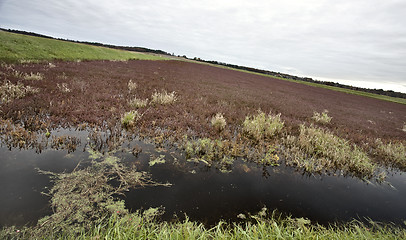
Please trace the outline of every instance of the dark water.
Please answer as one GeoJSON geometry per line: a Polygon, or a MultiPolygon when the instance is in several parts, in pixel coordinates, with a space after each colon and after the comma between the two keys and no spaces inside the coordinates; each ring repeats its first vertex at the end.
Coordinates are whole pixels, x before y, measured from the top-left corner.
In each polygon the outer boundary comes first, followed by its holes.
{"type": "MultiPolygon", "coordinates": [[[[235,162],[232,173],[223,173],[213,168],[208,168],[201,164],[187,163],[182,156],[172,152],[156,152],[153,146],[135,140],[130,146],[137,144],[144,150],[136,157],[125,151],[119,151],[116,155],[122,158],[124,162],[135,164],[139,170],[149,171],[155,181],[172,183],[172,187],[149,187],[132,190],[125,197],[127,207],[134,210],[160,206],[165,207],[164,220],[171,220],[176,214],[181,220],[185,213],[192,220],[198,220],[209,225],[219,220],[236,220],[238,214],[256,213],[264,206],[271,210],[276,209],[281,212],[290,214],[294,217],[305,217],[320,223],[370,218],[376,221],[391,222],[402,224],[406,217],[406,174],[393,173],[387,179],[390,184],[374,184],[361,181],[357,178],[330,176],[304,176],[290,168],[282,167],[269,167],[265,168],[239,160],[235,162]],[[151,154],[155,156],[165,155],[167,162],[150,167],[148,163],[151,154]]],[[[47,150],[39,154],[32,150],[24,150],[0,148],[0,226],[34,224],[38,218],[53,213],[48,204],[49,198],[40,193],[52,185],[48,176],[39,174],[36,168],[47,171],[68,172],[72,171],[80,161],[86,162],[89,154],[83,151],[83,147],[68,155],[66,150],[47,150]]],[[[86,141],[86,134],[81,131],[82,142],[86,141]]]]}
{"type": "Polygon", "coordinates": [[[232,173],[225,174],[213,169],[198,170],[195,174],[185,172],[169,164],[156,167],[150,170],[157,181],[168,181],[174,185],[169,188],[148,188],[131,191],[127,196],[127,207],[134,209],[162,206],[166,209],[166,220],[170,219],[174,213],[181,218],[185,212],[191,220],[199,220],[206,224],[211,225],[220,219],[229,220],[236,220],[239,213],[256,213],[264,206],[271,210],[276,209],[283,213],[291,214],[295,217],[305,217],[323,224],[335,221],[348,221],[354,219],[364,220],[370,218],[376,221],[393,222],[401,225],[406,218],[406,174],[394,174],[387,179],[392,184],[369,184],[354,178],[330,176],[314,177],[303,176],[290,168],[282,167],[267,167],[269,176],[264,178],[263,169],[253,164],[248,164],[240,161],[236,163],[232,173]]]}

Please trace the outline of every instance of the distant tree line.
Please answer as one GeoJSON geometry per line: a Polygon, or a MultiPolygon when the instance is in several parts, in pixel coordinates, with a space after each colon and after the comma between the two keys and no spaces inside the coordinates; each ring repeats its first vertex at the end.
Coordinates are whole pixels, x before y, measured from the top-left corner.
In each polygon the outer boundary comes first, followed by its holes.
{"type": "MultiPolygon", "coordinates": [[[[184,55],[180,57],[178,54],[178,57],[212,64],[219,65],[251,72],[259,73],[282,78],[315,83],[347,89],[360,91],[382,95],[393,97],[402,98],[406,99],[406,93],[396,92],[391,90],[375,89],[370,89],[351,86],[338,83],[334,82],[321,81],[317,80],[307,77],[300,77],[283,73],[266,70],[264,70],[248,67],[225,63],[216,61],[212,61],[204,60],[200,58],[196,58],[191,59],[184,55]]],[[[110,48],[124,50],[128,51],[143,52],[165,55],[174,55],[161,50],[157,50],[141,47],[118,46],[94,42],[78,41],[56,38],[31,32],[22,31],[18,30],[6,29],[0,28],[0,30],[15,33],[33,36],[51,39],[55,39],[65,41],[85,44],[110,48]]]]}

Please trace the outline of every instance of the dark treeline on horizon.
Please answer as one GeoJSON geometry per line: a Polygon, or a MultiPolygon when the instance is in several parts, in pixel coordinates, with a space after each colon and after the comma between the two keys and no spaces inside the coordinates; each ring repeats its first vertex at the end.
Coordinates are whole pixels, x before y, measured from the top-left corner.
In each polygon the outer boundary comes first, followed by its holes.
{"type": "MultiPolygon", "coordinates": [[[[381,95],[406,99],[406,93],[396,92],[391,90],[375,89],[371,89],[351,86],[334,82],[315,80],[311,78],[307,77],[300,77],[288,74],[266,70],[264,70],[248,67],[231,64],[215,61],[204,60],[196,57],[190,58],[184,55],[182,56],[178,55],[178,57],[182,57],[186,59],[223,66],[246,71],[269,75],[271,76],[294,80],[314,83],[337,87],[347,89],[359,91],[381,95]]],[[[51,39],[61,40],[63,41],[79,43],[122,50],[130,51],[151,53],[171,56],[175,55],[161,50],[157,50],[141,47],[119,46],[106,44],[95,42],[78,41],[58,38],[56,38],[36,33],[17,30],[7,29],[0,28],[0,30],[20,34],[51,39]]]]}

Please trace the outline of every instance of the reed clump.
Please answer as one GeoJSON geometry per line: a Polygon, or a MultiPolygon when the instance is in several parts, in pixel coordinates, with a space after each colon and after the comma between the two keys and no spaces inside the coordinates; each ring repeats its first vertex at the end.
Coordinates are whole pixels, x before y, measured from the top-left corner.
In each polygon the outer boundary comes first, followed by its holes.
{"type": "Polygon", "coordinates": [[[151,104],[155,105],[159,104],[160,105],[174,104],[177,100],[177,96],[175,91],[169,93],[165,90],[163,90],[160,92],[155,91],[152,95],[151,100],[151,104]]]}
{"type": "Polygon", "coordinates": [[[128,102],[128,103],[130,107],[138,109],[139,108],[143,108],[147,106],[148,104],[148,100],[149,102],[148,98],[146,99],[140,99],[136,97],[135,97],[129,101],[128,102]]]}
{"type": "Polygon", "coordinates": [[[284,139],[284,143],[286,147],[286,151],[284,153],[287,159],[287,164],[302,168],[309,172],[319,172],[329,170],[339,170],[356,175],[371,177],[373,176],[376,170],[376,166],[371,160],[367,154],[354,144],[350,144],[348,141],[333,134],[327,130],[311,126],[300,125],[300,133],[298,137],[293,136],[289,136],[284,139]]]}
{"type": "Polygon", "coordinates": [[[127,85],[128,89],[130,93],[137,89],[137,85],[138,86],[136,82],[134,82],[130,79],[127,85]]]}
{"type": "Polygon", "coordinates": [[[136,122],[137,121],[141,118],[141,114],[137,111],[135,110],[131,110],[133,111],[126,112],[121,118],[121,123],[124,128],[129,128],[133,127],[136,122]]]}
{"type": "Polygon", "coordinates": [[[246,116],[246,117],[243,123],[243,131],[249,136],[256,140],[260,140],[266,138],[270,138],[277,134],[281,131],[284,126],[284,122],[281,119],[281,114],[273,115],[272,113],[266,114],[259,109],[257,115],[251,116],[246,116]]]}
{"type": "Polygon", "coordinates": [[[211,122],[212,127],[217,131],[219,132],[223,130],[224,130],[225,127],[227,123],[226,124],[226,120],[222,113],[217,113],[216,115],[212,117],[211,122]]]}
{"type": "Polygon", "coordinates": [[[35,80],[37,81],[42,80],[44,79],[44,75],[43,74],[38,72],[36,73],[30,72],[29,74],[27,73],[24,74],[23,77],[24,80],[35,80]]]}
{"type": "Polygon", "coordinates": [[[328,116],[328,110],[324,110],[322,113],[316,112],[314,112],[312,119],[317,122],[319,123],[326,124],[330,123],[332,119],[332,117],[328,116]]]}
{"type": "Polygon", "coordinates": [[[382,156],[388,161],[394,165],[402,168],[406,168],[406,146],[399,142],[393,143],[391,142],[384,144],[381,139],[377,139],[375,143],[377,144],[376,150],[375,150],[377,154],[382,156]]]}

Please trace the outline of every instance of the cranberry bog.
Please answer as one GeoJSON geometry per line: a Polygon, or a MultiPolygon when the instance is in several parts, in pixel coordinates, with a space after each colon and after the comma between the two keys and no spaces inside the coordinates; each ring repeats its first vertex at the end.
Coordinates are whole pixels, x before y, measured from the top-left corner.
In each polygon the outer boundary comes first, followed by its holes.
{"type": "Polygon", "coordinates": [[[242,221],[265,207],[298,218],[307,218],[313,222],[325,224],[369,219],[403,225],[405,220],[406,178],[404,174],[406,167],[406,105],[374,99],[208,65],[174,60],[156,61],[129,60],[125,61],[58,61],[34,63],[2,64],[0,69],[1,93],[0,118],[1,143],[0,154],[1,171],[0,224],[4,226],[31,224],[43,226],[53,222],[57,225],[70,214],[89,203],[73,201],[70,195],[75,192],[92,203],[92,208],[66,224],[71,225],[95,218],[95,214],[120,213],[158,208],[160,220],[171,221],[187,217],[211,226],[222,220],[231,222],[242,221]],[[68,185],[97,178],[107,179],[104,186],[100,182],[78,192],[79,185],[68,185]],[[94,195],[107,197],[93,198],[88,192],[94,195]]]}

